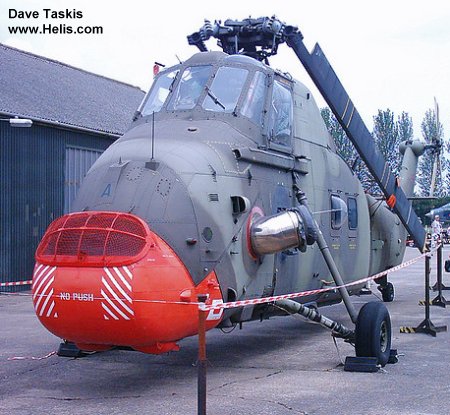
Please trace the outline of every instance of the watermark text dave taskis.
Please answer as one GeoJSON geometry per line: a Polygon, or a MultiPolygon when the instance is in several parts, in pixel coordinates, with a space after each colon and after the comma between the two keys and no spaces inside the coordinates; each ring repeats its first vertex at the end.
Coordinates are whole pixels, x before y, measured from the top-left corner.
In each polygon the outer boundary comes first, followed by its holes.
{"type": "Polygon", "coordinates": [[[95,35],[103,34],[103,26],[81,25],[73,25],[66,22],[76,20],[81,21],[84,17],[83,11],[75,9],[70,9],[58,10],[49,8],[45,8],[37,10],[22,10],[11,8],[8,11],[8,17],[11,24],[8,26],[8,30],[11,35],[28,34],[39,34],[43,35],[50,34],[61,34],[78,35],[80,34],[95,35]]]}

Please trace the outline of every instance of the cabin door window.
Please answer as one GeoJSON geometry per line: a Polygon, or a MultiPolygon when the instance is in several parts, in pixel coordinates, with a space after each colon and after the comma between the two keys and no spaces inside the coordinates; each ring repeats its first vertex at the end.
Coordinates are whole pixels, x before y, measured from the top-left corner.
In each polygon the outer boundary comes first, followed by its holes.
{"type": "Polygon", "coordinates": [[[286,150],[291,148],[291,144],[293,112],[293,104],[291,91],[279,82],[275,80],[273,88],[269,117],[269,135],[270,143],[281,149],[285,149],[286,150]]]}

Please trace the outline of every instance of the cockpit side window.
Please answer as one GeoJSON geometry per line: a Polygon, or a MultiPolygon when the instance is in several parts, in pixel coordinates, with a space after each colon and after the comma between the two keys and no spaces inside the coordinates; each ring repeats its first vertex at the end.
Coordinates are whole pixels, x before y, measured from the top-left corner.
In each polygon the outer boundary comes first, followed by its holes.
{"type": "Polygon", "coordinates": [[[292,96],[290,90],[277,81],[274,81],[269,120],[269,133],[270,141],[275,144],[288,148],[291,146],[291,139],[293,116],[293,105],[292,96]]]}
{"type": "Polygon", "coordinates": [[[338,195],[332,194],[330,199],[331,201],[331,226],[332,230],[340,230],[344,222],[347,218],[348,212],[348,208],[346,204],[338,195]]]}
{"type": "Polygon", "coordinates": [[[261,71],[256,71],[252,79],[248,89],[247,94],[243,102],[241,109],[241,114],[246,117],[253,121],[257,125],[262,125],[263,119],[263,113],[266,93],[266,89],[265,76],[261,71]]]}
{"type": "Polygon", "coordinates": [[[220,67],[217,72],[211,85],[207,90],[207,94],[203,103],[203,108],[208,111],[223,112],[230,113],[234,111],[236,107],[244,85],[248,75],[248,71],[244,69],[231,67],[220,67]]]}
{"type": "Polygon", "coordinates": [[[140,110],[142,116],[148,115],[154,112],[159,112],[166,100],[171,90],[178,71],[178,69],[167,73],[162,73],[155,81],[149,93],[145,99],[144,97],[144,102],[142,110],[140,110]]]}
{"type": "Polygon", "coordinates": [[[187,67],[183,72],[181,78],[169,104],[168,109],[173,110],[186,110],[194,108],[197,104],[199,98],[205,88],[205,86],[211,75],[212,70],[212,66],[208,65],[200,66],[187,67]]]}

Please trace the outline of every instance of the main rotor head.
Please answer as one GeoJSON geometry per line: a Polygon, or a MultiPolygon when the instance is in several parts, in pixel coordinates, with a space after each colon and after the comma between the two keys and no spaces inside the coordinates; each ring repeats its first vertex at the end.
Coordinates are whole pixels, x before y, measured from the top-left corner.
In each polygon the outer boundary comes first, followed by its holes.
{"type": "Polygon", "coordinates": [[[218,44],[226,54],[243,54],[268,63],[268,57],[276,55],[279,44],[285,42],[287,38],[294,33],[299,34],[298,28],[294,26],[288,26],[274,16],[270,17],[262,17],[255,19],[251,18],[240,20],[226,19],[223,25],[221,21],[215,21],[213,25],[209,20],[205,20],[203,27],[198,31],[188,36],[188,44],[197,46],[201,52],[208,51],[204,42],[211,37],[218,38],[218,44]]]}

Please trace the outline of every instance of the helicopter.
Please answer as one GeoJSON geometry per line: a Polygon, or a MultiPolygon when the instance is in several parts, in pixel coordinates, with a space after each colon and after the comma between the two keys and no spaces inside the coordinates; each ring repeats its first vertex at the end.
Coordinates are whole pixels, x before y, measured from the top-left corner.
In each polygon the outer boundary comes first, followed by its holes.
{"type": "Polygon", "coordinates": [[[388,310],[382,302],[368,302],[357,313],[349,297],[359,293],[364,284],[345,286],[369,275],[386,272],[376,280],[385,302],[394,300],[394,287],[387,279],[388,270],[402,262],[407,232],[412,236],[420,250],[425,251],[425,233],[409,201],[414,186],[418,157],[425,151],[422,143],[415,141],[402,143],[403,161],[400,177],[395,178],[319,45],[310,54],[297,27],[287,25],[274,16],[211,23],[207,19],[201,29],[188,37],[188,44],[197,46],[200,51],[184,62],[161,70],[137,111],[127,132],[104,152],[87,173],[75,201],[73,212],[56,219],[48,228],[37,249],[32,289],[35,310],[40,322],[51,332],[83,351],[102,351],[117,347],[155,354],[179,350],[179,340],[198,333],[198,295],[204,295],[209,306],[319,289],[332,285],[335,289],[297,298],[235,308],[213,308],[206,317],[206,329],[233,327],[244,322],[297,313],[332,330],[333,334],[355,345],[357,356],[375,357],[382,367],[390,360],[391,326],[388,310]],[[360,154],[385,196],[383,201],[365,193],[353,170],[339,157],[311,92],[289,74],[272,68],[268,62],[283,42],[294,51],[360,154]],[[322,315],[318,308],[343,301],[356,329],[349,328],[322,315]],[[208,51],[205,41],[215,37],[223,51],[208,51]]]}
{"type": "Polygon", "coordinates": [[[450,219],[450,203],[448,203],[443,205],[436,208],[432,209],[427,213],[424,215],[431,220],[432,220],[437,216],[441,217],[443,223],[448,223],[450,219]]]}

